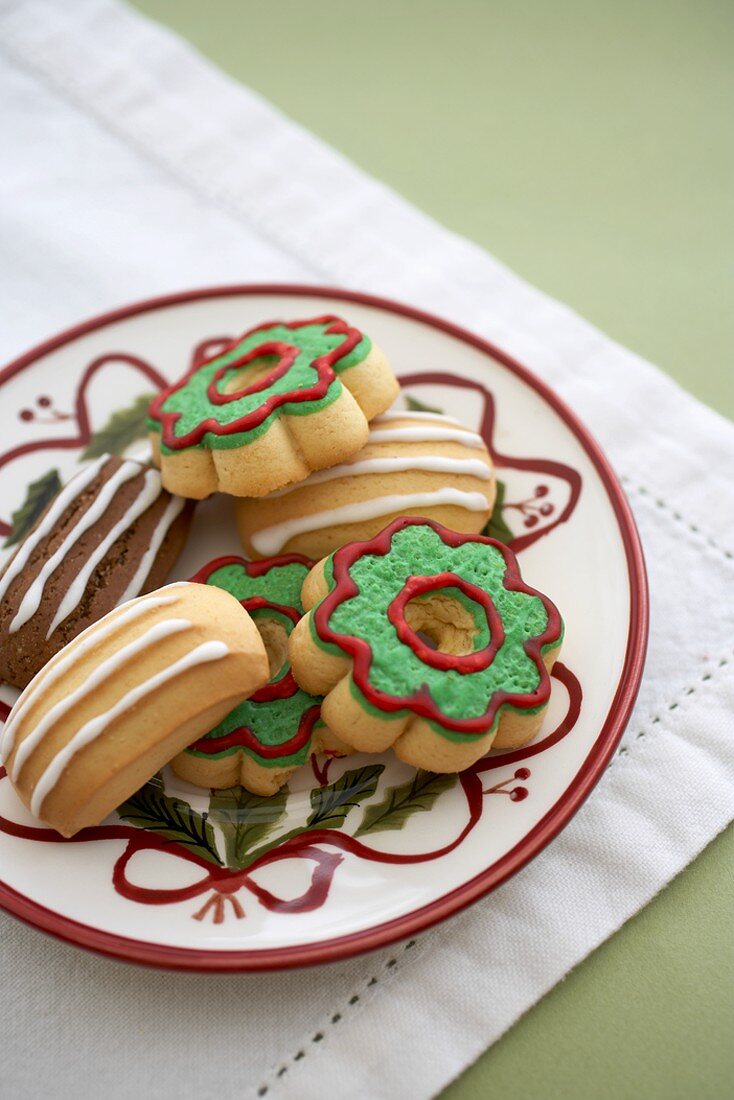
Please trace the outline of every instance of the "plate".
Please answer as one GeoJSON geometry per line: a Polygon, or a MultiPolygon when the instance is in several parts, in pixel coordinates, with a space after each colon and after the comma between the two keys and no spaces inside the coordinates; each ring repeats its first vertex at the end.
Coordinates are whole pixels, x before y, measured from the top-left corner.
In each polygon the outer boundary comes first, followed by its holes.
{"type": "MultiPolygon", "coordinates": [[[[526,581],[552,596],[566,620],[566,642],[553,674],[551,702],[540,735],[522,750],[492,753],[457,778],[416,773],[389,755],[316,760],[265,806],[245,794],[223,796],[190,787],[166,771],[140,794],[140,828],[117,816],[66,841],[29,817],[0,771],[0,904],[11,913],[56,936],[93,950],[134,961],[182,969],[257,971],[333,960],[414,935],[495,889],[545,847],[578,809],[608,764],[629,716],[641,680],[647,635],[647,590],[641,545],[625,497],[600,448],[570,410],[537,378],[498,349],[444,321],[390,301],[335,289],[267,285],[215,288],[146,301],[94,319],[36,348],[0,373],[5,428],[0,461],[0,535],[12,538],[31,521],[35,508],[93,452],[144,453],[146,397],[192,362],[263,319],[342,313],[388,352],[408,399],[444,411],[482,433],[495,459],[500,487],[493,531],[517,551],[526,581]]],[[[174,577],[188,577],[216,555],[240,552],[228,500],[220,497],[201,505],[174,577]]],[[[4,715],[13,700],[12,689],[1,688],[4,715]]]]}

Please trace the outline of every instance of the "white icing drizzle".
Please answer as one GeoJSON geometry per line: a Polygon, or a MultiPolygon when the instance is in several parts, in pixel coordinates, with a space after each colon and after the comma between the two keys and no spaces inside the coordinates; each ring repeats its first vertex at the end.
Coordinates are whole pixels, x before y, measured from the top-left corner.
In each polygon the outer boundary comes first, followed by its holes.
{"type": "Polygon", "coordinates": [[[132,689],[108,710],[87,722],[54,757],[37,782],[30,803],[31,812],[39,816],[45,800],[60,779],[69,763],[78,752],[96,739],[113,722],[158,688],[194,667],[203,663],[221,659],[229,653],[229,647],[222,641],[209,641],[201,644],[168,667],[132,689]]]}
{"type": "Polygon", "coordinates": [[[14,633],[24,625],[36,612],[40,605],[48,580],[63,562],[69,552],[84,534],[100,521],[109,507],[119,488],[126,482],[140,475],[142,468],[137,464],[123,463],[108,481],[104,483],[95,499],[74,525],[72,529],[63,541],[45,563],[39,573],[23,596],[19,607],[9,627],[9,632],[14,633]]]}
{"type": "Polygon", "coordinates": [[[138,595],[143,584],[149,573],[154,560],[168,532],[185,505],[185,498],[172,496],[153,533],[148,546],[140,561],[139,566],[119,602],[122,603],[138,595]]]}
{"type": "Polygon", "coordinates": [[[474,449],[483,449],[485,445],[481,437],[467,429],[434,427],[429,426],[421,427],[417,427],[374,429],[369,432],[368,443],[387,442],[457,442],[474,449]]]}
{"type": "Polygon", "coordinates": [[[265,499],[275,499],[308,487],[340,478],[362,474],[420,471],[438,472],[456,476],[470,476],[485,481],[490,479],[491,471],[487,463],[477,459],[460,459],[442,455],[405,455],[401,456],[374,457],[336,466],[315,472],[303,481],[270,493],[265,499]]]}
{"type": "Polygon", "coordinates": [[[446,487],[429,492],[398,495],[389,495],[349,504],[314,515],[298,517],[265,528],[251,536],[252,545],[258,553],[269,556],[278,553],[292,537],[307,532],[324,529],[333,525],[360,522],[396,512],[403,514],[409,510],[425,506],[454,505],[472,511],[488,511],[487,498],[481,493],[464,491],[446,487]]]}
{"type": "Polygon", "coordinates": [[[13,762],[11,777],[16,782],[26,762],[54,725],[123,668],[126,662],[171,635],[187,630],[193,625],[189,619],[173,618],[156,623],[139,637],[121,648],[99,664],[78,688],[63,697],[45,713],[40,721],[18,746],[13,762]]]}
{"type": "MultiPolygon", "coordinates": [[[[142,489],[121,518],[113,527],[84,564],[68,588],[47,631],[46,639],[50,638],[56,629],[78,605],[82,598],[90,577],[96,568],[117,540],[147,509],[159,495],[161,488],[160,472],[151,469],[146,472],[142,489]]],[[[135,473],[141,472],[139,467],[135,473]]]]}
{"type": "Polygon", "coordinates": [[[47,689],[57,682],[73,667],[74,663],[115,633],[121,627],[154,609],[170,605],[176,602],[178,596],[170,593],[170,589],[181,587],[189,582],[176,582],[152,594],[132,603],[118,613],[108,615],[102,620],[89,626],[73,642],[58,653],[29,683],[18,698],[5,723],[0,741],[0,757],[6,762],[12,751],[18,725],[39,692],[47,689]]]}
{"type": "Polygon", "coordinates": [[[417,420],[426,420],[463,427],[460,421],[442,413],[407,410],[399,410],[391,409],[381,414],[372,421],[373,424],[377,424],[387,421],[400,419],[417,420]]]}
{"type": "Polygon", "coordinates": [[[43,538],[47,536],[69,506],[95,478],[106,461],[111,457],[105,453],[95,462],[75,475],[56,497],[42,521],[28,536],[21,545],[0,579],[0,598],[4,597],[10,585],[26,565],[35,549],[43,538]]]}

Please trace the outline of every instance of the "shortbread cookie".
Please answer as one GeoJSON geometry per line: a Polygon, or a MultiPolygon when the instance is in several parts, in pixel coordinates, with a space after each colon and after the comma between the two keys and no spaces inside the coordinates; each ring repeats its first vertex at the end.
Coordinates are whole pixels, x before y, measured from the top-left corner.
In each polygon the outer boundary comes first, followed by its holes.
{"type": "Polygon", "coordinates": [[[173,770],[182,778],[201,787],[222,788],[241,785],[258,795],[274,794],[313,752],[326,751],[341,755],[349,751],[326,730],[320,718],[321,698],[300,690],[293,677],[287,655],[288,637],[303,614],[301,599],[302,584],[313,563],[295,554],[255,563],[235,557],[223,557],[209,563],[192,580],[222,588],[237,598],[250,614],[263,639],[270,663],[270,682],[236,707],[212,730],[172,760],[173,770]]]}
{"type": "Polygon", "coordinates": [[[455,530],[474,533],[482,530],[490,516],[495,497],[495,480],[491,458],[481,437],[450,417],[428,412],[388,411],[372,421],[367,445],[346,463],[313,473],[305,480],[257,500],[241,499],[235,502],[238,529],[244,548],[252,558],[283,552],[298,552],[318,559],[345,543],[375,536],[391,519],[403,515],[418,515],[438,521],[455,530]]]}
{"type": "Polygon", "coordinates": [[[371,541],[344,546],[314,568],[304,584],[303,605],[310,609],[291,635],[290,654],[295,679],[305,691],[323,694],[322,716],[329,729],[358,751],[380,752],[392,746],[399,758],[412,765],[436,772],[458,772],[484,755],[492,747],[517,747],[529,741],[539,730],[550,693],[549,672],[559,653],[564,628],[559,614],[549,599],[522,582],[515,556],[505,545],[484,536],[455,533],[432,521],[404,517],[392,523],[371,541]]]}
{"type": "Polygon", "coordinates": [[[79,633],[118,604],[162,585],[182,550],[193,515],[193,504],[162,489],[160,471],[135,461],[105,455],[84,468],[59,492],[24,540],[0,577],[0,679],[23,688],[48,660],[79,633]]]}
{"type": "Polygon", "coordinates": [[[237,704],[268,681],[268,660],[262,640],[249,615],[232,596],[218,588],[181,582],[124,604],[85,631],[52,659],[23,692],[5,724],[0,750],[15,790],[31,812],[67,837],[101,821],[177,753],[220,720],[237,704]]]}
{"type": "Polygon", "coordinates": [[[368,421],[390,406],[400,388],[383,353],[361,332],[335,316],[323,316],[311,320],[262,324],[244,335],[216,357],[195,368],[152,400],[149,422],[155,460],[161,467],[164,485],[173,492],[199,499],[217,490],[239,496],[260,496],[305,477],[314,470],[340,463],[360,449],[368,438],[368,421]]]}

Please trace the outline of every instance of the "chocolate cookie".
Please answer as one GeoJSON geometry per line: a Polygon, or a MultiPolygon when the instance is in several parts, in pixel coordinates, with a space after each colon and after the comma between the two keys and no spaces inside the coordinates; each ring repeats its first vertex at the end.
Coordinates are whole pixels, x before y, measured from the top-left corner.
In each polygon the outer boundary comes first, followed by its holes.
{"type": "Polygon", "coordinates": [[[122,602],[159,587],[180,555],[191,521],[194,505],[162,489],[159,472],[137,461],[105,455],[78,473],[59,493],[39,519],[0,576],[0,679],[23,688],[44,664],[79,633],[122,602]]]}

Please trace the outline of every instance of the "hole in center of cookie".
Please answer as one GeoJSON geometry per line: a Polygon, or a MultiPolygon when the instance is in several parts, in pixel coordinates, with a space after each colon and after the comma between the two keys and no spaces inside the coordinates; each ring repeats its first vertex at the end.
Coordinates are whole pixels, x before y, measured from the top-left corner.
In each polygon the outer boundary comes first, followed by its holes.
{"type": "Polygon", "coordinates": [[[387,608],[387,615],[395,630],[398,639],[425,665],[446,672],[454,672],[462,675],[477,673],[489,666],[504,643],[504,630],[501,617],[489,593],[485,589],[452,572],[410,576],[387,608]]]}
{"type": "Polygon", "coordinates": [[[406,604],[404,614],[408,626],[431,649],[448,655],[463,656],[474,652],[479,634],[477,619],[465,602],[445,591],[422,597],[415,597],[406,604]]]}
{"type": "Polygon", "coordinates": [[[256,624],[264,644],[269,662],[270,680],[275,679],[283,670],[287,663],[288,655],[288,633],[283,622],[273,617],[259,615],[256,620],[256,624]]]}
{"type": "Polygon", "coordinates": [[[266,356],[252,361],[243,368],[237,368],[227,375],[222,388],[222,392],[230,396],[236,394],[243,395],[254,390],[260,390],[266,388],[282,374],[280,358],[273,356],[266,356]]]}

